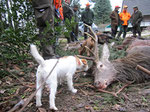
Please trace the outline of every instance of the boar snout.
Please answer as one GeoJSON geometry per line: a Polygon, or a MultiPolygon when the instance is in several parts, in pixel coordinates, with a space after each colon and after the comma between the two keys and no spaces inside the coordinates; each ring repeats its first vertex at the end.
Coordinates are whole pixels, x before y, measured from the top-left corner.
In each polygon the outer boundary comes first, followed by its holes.
{"type": "Polygon", "coordinates": [[[100,89],[104,89],[107,88],[108,84],[105,80],[103,83],[99,81],[96,81],[94,84],[95,87],[100,89]]]}

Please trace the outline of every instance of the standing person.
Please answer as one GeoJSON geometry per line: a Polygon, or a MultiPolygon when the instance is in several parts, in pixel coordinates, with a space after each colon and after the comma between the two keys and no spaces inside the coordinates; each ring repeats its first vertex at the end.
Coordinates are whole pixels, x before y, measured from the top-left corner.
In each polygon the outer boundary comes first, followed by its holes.
{"type": "MultiPolygon", "coordinates": [[[[81,20],[82,20],[84,24],[86,24],[90,26],[92,26],[94,19],[94,14],[92,10],[90,8],[90,4],[88,3],[87,2],[86,7],[81,16],[81,20]]],[[[87,32],[87,26],[84,25],[84,32],[87,32]]],[[[85,33],[84,35],[84,39],[87,39],[87,35],[85,33]]]]}
{"type": "Polygon", "coordinates": [[[78,26],[79,18],[78,17],[79,13],[78,9],[78,5],[74,5],[73,9],[74,13],[74,17],[76,24],[73,28],[72,31],[72,35],[73,37],[72,38],[76,41],[78,41],[78,31],[79,33],[78,26]]]}
{"type": "Polygon", "coordinates": [[[123,12],[119,14],[120,18],[120,23],[121,25],[119,33],[117,37],[118,39],[121,35],[123,31],[123,38],[127,37],[126,36],[127,29],[128,27],[129,21],[131,17],[130,13],[127,12],[127,10],[128,6],[126,5],[124,5],[123,8],[123,12]]]}
{"type": "MultiPolygon", "coordinates": [[[[65,2],[63,6],[63,9],[64,21],[67,19],[71,22],[72,17],[73,15],[73,11],[71,7],[70,6],[70,0],[65,0],[65,2]]],[[[70,39],[71,35],[71,31],[70,33],[70,37],[66,37],[69,44],[71,41],[71,37],[70,39]]]]}
{"type": "Polygon", "coordinates": [[[142,15],[143,14],[139,11],[137,6],[133,7],[134,12],[131,17],[131,23],[133,27],[132,26],[133,36],[136,37],[136,33],[138,33],[139,37],[141,37],[141,30],[140,25],[143,18],[142,15]]]}
{"type": "Polygon", "coordinates": [[[54,20],[54,9],[53,0],[32,0],[32,4],[35,12],[35,17],[37,21],[37,26],[39,30],[39,36],[42,48],[42,54],[44,59],[55,58],[56,58],[54,51],[53,44],[51,41],[53,38],[54,20]],[[45,34],[44,35],[44,30],[47,26],[46,23],[47,21],[50,25],[52,29],[52,31],[45,34]]]}
{"type": "Polygon", "coordinates": [[[120,18],[118,13],[120,12],[118,10],[121,8],[119,6],[115,6],[114,12],[113,10],[111,14],[110,13],[111,25],[111,36],[115,38],[115,37],[117,33],[118,26],[120,21],[120,18]]]}

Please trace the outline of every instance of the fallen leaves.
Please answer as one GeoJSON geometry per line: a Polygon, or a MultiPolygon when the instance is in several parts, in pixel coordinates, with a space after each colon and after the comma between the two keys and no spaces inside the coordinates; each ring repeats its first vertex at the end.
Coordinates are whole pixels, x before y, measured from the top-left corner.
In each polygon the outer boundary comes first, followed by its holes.
{"type": "Polygon", "coordinates": [[[46,112],[46,109],[42,108],[37,108],[39,109],[35,112],[46,112]]]}
{"type": "Polygon", "coordinates": [[[86,110],[90,110],[91,112],[95,112],[92,106],[88,105],[86,105],[85,108],[86,110]]]}

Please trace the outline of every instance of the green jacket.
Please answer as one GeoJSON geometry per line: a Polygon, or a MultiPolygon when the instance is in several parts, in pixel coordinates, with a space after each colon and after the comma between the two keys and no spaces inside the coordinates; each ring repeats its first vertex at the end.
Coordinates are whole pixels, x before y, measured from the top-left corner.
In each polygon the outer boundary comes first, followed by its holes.
{"type": "Polygon", "coordinates": [[[131,24],[134,26],[140,24],[142,20],[143,19],[142,14],[141,12],[137,10],[137,11],[132,14],[131,19],[131,24]]]}
{"type": "Polygon", "coordinates": [[[120,18],[118,12],[114,10],[115,11],[111,11],[113,12],[110,14],[111,23],[111,26],[118,26],[120,21],[120,18]]]}
{"type": "Polygon", "coordinates": [[[82,12],[81,19],[83,22],[83,23],[88,24],[92,24],[94,20],[94,14],[92,10],[90,9],[86,9],[82,12]]]}

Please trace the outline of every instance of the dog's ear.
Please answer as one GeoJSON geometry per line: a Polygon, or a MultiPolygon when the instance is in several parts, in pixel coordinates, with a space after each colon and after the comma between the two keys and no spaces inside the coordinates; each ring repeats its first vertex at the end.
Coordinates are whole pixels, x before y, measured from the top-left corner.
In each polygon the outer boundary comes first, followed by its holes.
{"type": "Polygon", "coordinates": [[[85,65],[87,65],[87,60],[83,59],[81,59],[82,63],[85,65]]]}

